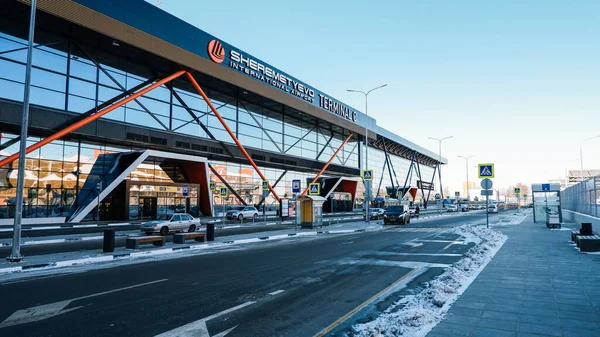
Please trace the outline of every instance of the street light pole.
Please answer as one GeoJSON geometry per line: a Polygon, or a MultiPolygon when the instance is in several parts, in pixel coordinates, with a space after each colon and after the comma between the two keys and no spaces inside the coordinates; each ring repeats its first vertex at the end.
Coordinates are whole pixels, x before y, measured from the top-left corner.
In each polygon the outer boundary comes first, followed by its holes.
{"type": "Polygon", "coordinates": [[[600,138],[600,135],[596,135],[596,136],[585,139],[580,142],[580,169],[581,169],[580,173],[581,177],[581,182],[585,181],[584,180],[583,166],[582,151],[583,142],[594,139],[599,138],[600,138]]]}
{"type": "Polygon", "coordinates": [[[459,156],[461,155],[457,156],[466,160],[466,183],[467,199],[470,200],[469,184],[468,171],[468,162],[469,158],[471,158],[475,156],[470,156],[464,157],[466,156],[459,156]]]}
{"type": "Polygon", "coordinates": [[[35,26],[36,0],[32,0],[31,6],[29,32],[27,52],[27,60],[25,78],[25,83],[22,116],[19,153],[17,185],[13,235],[13,242],[11,255],[6,258],[10,262],[20,262],[23,258],[20,252],[21,228],[23,204],[24,180],[26,161],[26,153],[28,129],[29,109],[30,86],[31,78],[32,54],[35,26]]]}
{"type": "MultiPolygon", "coordinates": [[[[365,115],[368,116],[368,95],[373,91],[387,86],[387,84],[383,84],[370,90],[366,92],[358,90],[347,89],[347,93],[348,92],[362,93],[365,98],[365,115]]],[[[365,120],[365,164],[363,170],[368,170],[368,125],[365,120]]],[[[370,197],[372,191],[366,191],[365,200],[366,198],[365,207],[365,218],[368,224],[370,221],[369,207],[370,197]]]]}
{"type": "Polygon", "coordinates": [[[439,145],[439,153],[438,170],[439,176],[440,194],[443,200],[443,194],[441,180],[441,147],[442,141],[448,139],[453,138],[453,136],[448,136],[440,139],[432,137],[428,137],[428,139],[430,139],[438,141],[439,145]]]}

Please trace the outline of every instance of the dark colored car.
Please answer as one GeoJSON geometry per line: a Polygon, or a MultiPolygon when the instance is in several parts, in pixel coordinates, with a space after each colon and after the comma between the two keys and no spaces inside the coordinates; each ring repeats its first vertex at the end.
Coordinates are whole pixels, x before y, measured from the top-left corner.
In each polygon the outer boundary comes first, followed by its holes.
{"type": "Polygon", "coordinates": [[[466,206],[462,206],[461,211],[464,212],[468,212],[470,209],[468,205],[464,205],[466,206]]]}
{"type": "Polygon", "coordinates": [[[392,205],[387,208],[384,214],[384,225],[393,224],[406,224],[410,223],[410,215],[408,206],[404,205],[392,205]]]}
{"type": "MultiPolygon", "coordinates": [[[[369,208],[370,218],[372,220],[379,220],[382,216],[383,218],[384,210],[385,209],[380,208],[371,208],[370,210],[369,208]]],[[[363,220],[367,219],[366,218],[365,212],[363,212],[363,220]]]]}

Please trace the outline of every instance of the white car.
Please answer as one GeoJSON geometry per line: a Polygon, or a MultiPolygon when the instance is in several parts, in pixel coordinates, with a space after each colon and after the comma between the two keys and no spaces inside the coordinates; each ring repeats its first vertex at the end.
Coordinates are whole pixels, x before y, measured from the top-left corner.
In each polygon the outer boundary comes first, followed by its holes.
{"type": "Polygon", "coordinates": [[[494,204],[492,204],[488,206],[487,212],[490,213],[498,213],[498,206],[494,204]]]}
{"type": "Polygon", "coordinates": [[[237,206],[232,210],[228,211],[226,214],[227,219],[236,219],[240,221],[245,218],[248,219],[248,218],[253,219],[256,221],[258,219],[259,215],[258,211],[255,207],[251,206],[237,206]]]}
{"type": "Polygon", "coordinates": [[[147,222],[142,223],[140,230],[148,235],[155,233],[159,233],[161,235],[167,235],[171,232],[182,232],[187,230],[189,232],[195,232],[200,226],[200,219],[192,217],[192,216],[186,213],[176,213],[171,216],[169,220],[159,220],[147,222]]]}
{"type": "Polygon", "coordinates": [[[449,205],[445,208],[447,208],[447,212],[456,212],[458,211],[458,207],[455,205],[449,205]]]}

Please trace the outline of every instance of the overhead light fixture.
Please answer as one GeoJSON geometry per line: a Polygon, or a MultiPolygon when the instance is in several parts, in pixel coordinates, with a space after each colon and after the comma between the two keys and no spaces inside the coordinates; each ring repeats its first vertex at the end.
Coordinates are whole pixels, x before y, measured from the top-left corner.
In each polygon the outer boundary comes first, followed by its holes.
{"type": "Polygon", "coordinates": [[[248,93],[245,89],[243,92],[244,95],[247,95],[248,93]]]}
{"type": "Polygon", "coordinates": [[[121,46],[120,45],[118,41],[114,40],[113,39],[112,46],[117,47],[121,46]]]}

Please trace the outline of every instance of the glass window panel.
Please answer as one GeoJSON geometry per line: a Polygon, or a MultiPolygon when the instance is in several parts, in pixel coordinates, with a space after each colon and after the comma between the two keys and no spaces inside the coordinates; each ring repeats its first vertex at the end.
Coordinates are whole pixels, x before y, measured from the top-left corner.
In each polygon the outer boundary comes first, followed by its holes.
{"type": "MultiPolygon", "coordinates": [[[[235,121],[236,117],[236,115],[235,106],[234,106],[227,105],[222,107],[217,110],[221,115],[224,119],[225,118],[235,121]]],[[[215,106],[219,106],[223,103],[216,103],[215,106]]]]}
{"type": "MultiPolygon", "coordinates": [[[[120,90],[120,88],[118,84],[102,71],[100,71],[99,74],[99,83],[104,84],[102,85],[108,86],[115,89],[116,90],[120,90]]],[[[125,75],[123,74],[116,73],[111,71],[107,71],[110,76],[115,80],[124,88],[126,87],[127,83],[126,84],[127,79],[125,75]]],[[[102,67],[106,68],[106,66],[102,67]]]]}
{"type": "Polygon", "coordinates": [[[31,68],[31,84],[46,88],[52,89],[64,92],[65,86],[66,76],[60,75],[46,71],[35,68],[31,68]]]}
{"type": "Polygon", "coordinates": [[[105,118],[122,122],[125,121],[125,109],[124,107],[120,107],[116,109],[103,116],[102,118],[105,118]]]}
{"type": "MultiPolygon", "coordinates": [[[[161,102],[151,99],[144,97],[139,97],[137,100],[141,103],[151,112],[156,115],[159,115],[169,117],[170,111],[169,104],[161,102]]],[[[139,104],[134,101],[132,104],[135,109],[143,110],[139,104]]]]}
{"type": "Polygon", "coordinates": [[[239,122],[241,123],[245,123],[251,125],[256,125],[255,121],[253,120],[247,112],[241,109],[239,111],[239,122]]]}
{"type": "Polygon", "coordinates": [[[11,100],[22,101],[24,96],[24,85],[1,79],[0,80],[0,97],[11,100]]]}
{"type": "Polygon", "coordinates": [[[95,82],[96,80],[96,67],[93,65],[86,64],[83,59],[79,58],[80,59],[71,59],[70,66],[70,75],[95,82]]]}
{"type": "Polygon", "coordinates": [[[58,72],[65,73],[66,71],[67,58],[64,56],[60,56],[55,54],[38,48],[33,49],[32,61],[34,65],[47,69],[53,70],[58,72]]]}
{"type": "MultiPolygon", "coordinates": [[[[3,54],[1,55],[6,58],[24,63],[26,62],[27,50],[21,50],[17,51],[14,51],[9,53],[3,54]]],[[[13,49],[17,49],[15,48],[10,48],[13,49]]]]}
{"type": "Polygon", "coordinates": [[[300,157],[302,156],[302,152],[301,148],[297,147],[295,147],[288,150],[287,154],[295,156],[299,156],[300,157]]]}
{"type": "Polygon", "coordinates": [[[240,142],[245,146],[243,147],[251,147],[259,149],[262,148],[262,140],[259,138],[257,138],[241,134],[240,133],[239,138],[240,142]]]}
{"type": "Polygon", "coordinates": [[[64,109],[65,101],[65,96],[63,93],[59,93],[52,91],[32,86],[31,85],[30,92],[30,100],[31,104],[35,104],[59,109],[64,109]]]}
{"type": "Polygon", "coordinates": [[[95,100],[86,98],[76,97],[78,96],[69,95],[68,110],[71,111],[80,113],[84,113],[90,110],[95,108],[95,100]]]}
{"type": "Polygon", "coordinates": [[[300,129],[290,125],[286,125],[285,130],[285,134],[288,135],[300,138],[302,135],[302,133],[300,129]]]}
{"type": "Polygon", "coordinates": [[[92,83],[71,78],[69,82],[69,94],[73,94],[76,95],[95,100],[96,94],[96,85],[92,83]]]}
{"type": "Polygon", "coordinates": [[[149,127],[162,129],[163,127],[155,120],[151,117],[145,112],[134,109],[128,108],[125,118],[127,123],[131,123],[133,124],[147,126],[149,127]]]}
{"type": "Polygon", "coordinates": [[[266,130],[267,129],[274,131],[281,132],[282,128],[282,122],[279,120],[274,119],[270,118],[263,118],[263,126],[266,130]]]}
{"type": "Polygon", "coordinates": [[[114,98],[115,97],[123,93],[121,92],[123,91],[110,88],[104,87],[106,86],[99,86],[98,90],[98,96],[99,102],[104,102],[114,98]]]}
{"type": "Polygon", "coordinates": [[[0,77],[10,79],[15,81],[24,83],[25,75],[25,66],[17,63],[6,60],[0,59],[0,69],[3,69],[0,73],[0,77]]]}

